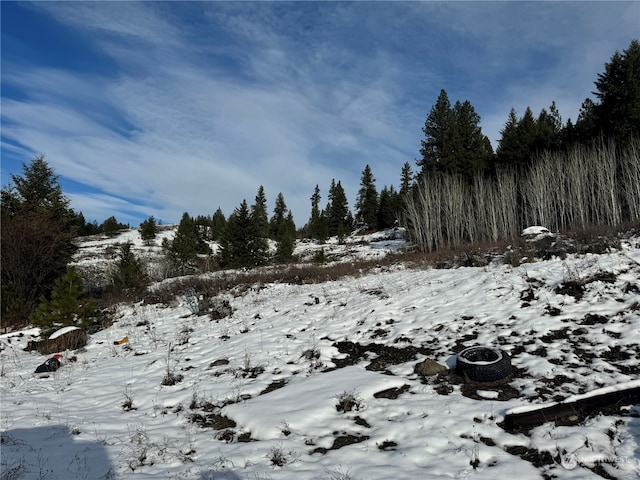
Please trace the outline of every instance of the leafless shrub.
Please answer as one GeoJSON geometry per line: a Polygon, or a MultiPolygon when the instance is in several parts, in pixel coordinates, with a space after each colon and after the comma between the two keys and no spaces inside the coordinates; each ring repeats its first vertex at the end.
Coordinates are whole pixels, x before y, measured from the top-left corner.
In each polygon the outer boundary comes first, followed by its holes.
{"type": "Polygon", "coordinates": [[[167,366],[165,374],[161,383],[161,385],[166,386],[171,386],[175,385],[183,380],[183,375],[176,373],[173,365],[171,361],[171,354],[172,348],[170,343],[168,347],[167,360],[167,366]]]}
{"type": "Polygon", "coordinates": [[[336,410],[339,412],[343,412],[358,411],[364,407],[363,401],[359,395],[355,390],[350,391],[346,391],[341,394],[337,396],[336,410]]]}
{"type": "Polygon", "coordinates": [[[282,446],[275,446],[271,448],[267,457],[271,462],[272,465],[281,467],[288,464],[294,463],[299,457],[299,453],[292,451],[285,451],[282,446]]]}
{"type": "Polygon", "coordinates": [[[138,408],[134,406],[133,397],[128,391],[123,394],[124,396],[124,400],[121,406],[124,411],[128,411],[135,410],[138,408]]]}

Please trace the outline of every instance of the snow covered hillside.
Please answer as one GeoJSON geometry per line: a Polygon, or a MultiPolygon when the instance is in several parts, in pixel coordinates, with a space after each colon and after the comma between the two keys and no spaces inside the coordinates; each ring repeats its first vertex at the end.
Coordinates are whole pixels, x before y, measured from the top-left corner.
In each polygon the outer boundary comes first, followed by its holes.
{"type": "MultiPolygon", "coordinates": [[[[503,264],[449,269],[412,269],[400,264],[357,277],[317,284],[267,283],[225,293],[234,314],[218,320],[192,314],[183,297],[169,304],[119,305],[113,325],[91,336],[85,349],[63,352],[62,368],[43,379],[32,374],[47,357],[23,350],[36,331],[15,332],[1,336],[1,479],[287,479],[513,479],[640,478],[640,407],[624,405],[561,425],[550,422],[519,432],[504,430],[505,413],[510,409],[563,400],[604,387],[634,386],[640,377],[640,240],[632,239],[615,252],[571,256],[513,266],[503,264]],[[513,380],[501,385],[468,384],[455,374],[417,375],[414,366],[428,357],[453,369],[458,351],[473,345],[496,345],[511,355],[513,380]]],[[[325,245],[336,257],[383,255],[398,248],[402,241],[389,238],[376,242],[361,238],[347,246],[325,245]]],[[[78,263],[99,262],[94,255],[119,240],[96,240],[80,249],[78,263]]]]}

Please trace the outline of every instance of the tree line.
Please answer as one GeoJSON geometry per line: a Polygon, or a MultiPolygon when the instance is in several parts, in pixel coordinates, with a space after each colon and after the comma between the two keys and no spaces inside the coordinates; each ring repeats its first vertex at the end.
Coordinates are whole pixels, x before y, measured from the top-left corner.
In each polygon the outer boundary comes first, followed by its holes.
{"type": "Polygon", "coordinates": [[[416,162],[419,169],[408,195],[403,196],[402,224],[407,227],[409,238],[425,251],[477,241],[514,238],[524,226],[539,224],[555,230],[583,228],[592,225],[616,225],[639,221],[640,186],[640,43],[634,39],[625,51],[615,53],[595,82],[595,101],[588,98],[583,102],[575,125],[570,119],[564,125],[554,102],[536,116],[529,107],[520,118],[514,108],[510,111],[495,153],[480,127],[480,118],[468,101],[451,104],[445,90],[441,91],[426,120],[423,130],[426,138],[421,142],[420,157],[416,162]]]}
{"type": "MultiPolygon", "coordinates": [[[[274,210],[269,216],[264,188],[260,186],[251,206],[245,199],[227,218],[219,207],[212,216],[183,214],[174,238],[161,243],[174,276],[215,268],[250,267],[291,260],[296,238],[307,238],[322,242],[332,236],[342,240],[355,229],[373,230],[399,226],[406,227],[409,237],[422,251],[482,240],[495,240],[517,236],[524,225],[541,224],[555,230],[578,228],[604,223],[613,225],[640,220],[640,43],[635,39],[625,51],[615,53],[595,82],[595,100],[585,99],[575,124],[569,119],[564,125],[554,101],[536,116],[529,107],[521,116],[512,108],[508,115],[495,153],[480,126],[480,117],[468,100],[452,104],[443,88],[426,118],[415,175],[409,161],[402,165],[398,190],[391,184],[378,191],[371,166],[364,166],[352,214],[341,181],[332,179],[324,208],[318,184],[310,197],[310,219],[298,229],[281,193],[276,196],[274,210]],[[211,252],[210,241],[218,244],[217,252],[211,252]]],[[[69,265],[75,250],[74,237],[98,233],[112,235],[127,227],[112,216],[100,224],[86,222],[82,214],[71,209],[54,173],[42,154],[23,166],[23,175],[12,175],[12,183],[1,190],[2,251],[2,325],[19,325],[63,316],[72,322],[90,318],[95,312],[91,303],[81,301],[80,279],[69,265]]],[[[143,288],[147,281],[142,263],[127,245],[122,245],[111,278],[111,287],[123,291],[143,288]]],[[[140,224],[140,234],[145,244],[153,244],[160,223],[152,216],[140,224]]]]}

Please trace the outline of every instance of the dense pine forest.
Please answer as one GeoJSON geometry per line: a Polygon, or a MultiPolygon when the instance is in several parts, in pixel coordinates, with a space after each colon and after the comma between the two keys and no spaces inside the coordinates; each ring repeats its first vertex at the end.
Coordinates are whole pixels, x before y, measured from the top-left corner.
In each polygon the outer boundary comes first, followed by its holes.
{"type": "MultiPolygon", "coordinates": [[[[480,116],[468,100],[450,100],[446,90],[441,90],[426,119],[415,165],[408,161],[401,168],[397,188],[389,178],[381,189],[369,164],[364,167],[352,211],[340,179],[333,179],[325,194],[318,184],[310,195],[310,217],[297,225],[282,193],[276,194],[273,212],[267,210],[267,194],[261,185],[250,203],[244,198],[228,217],[218,208],[213,214],[184,212],[173,239],[161,242],[172,276],[229,268],[246,268],[293,261],[294,244],[298,238],[321,242],[335,236],[340,241],[356,229],[364,232],[403,226],[408,239],[423,253],[478,242],[506,240],[516,237],[527,225],[543,225],[554,231],[582,229],[600,225],[634,227],[640,223],[640,43],[635,39],[625,51],[615,53],[594,82],[593,99],[586,98],[575,121],[563,121],[554,101],[536,115],[529,107],[523,112],[509,111],[495,152],[480,126],[480,116]],[[220,247],[214,256],[208,243],[216,242],[220,247]]],[[[112,216],[101,223],[87,223],[82,213],[73,210],[45,156],[39,156],[24,164],[22,174],[12,174],[12,183],[2,188],[1,218],[2,222],[2,328],[17,327],[32,323],[43,326],[68,322],[90,322],[99,316],[101,296],[89,299],[81,277],[69,264],[73,258],[75,237],[99,234],[112,235],[128,227],[112,216]]],[[[144,266],[126,244],[119,251],[109,290],[130,293],[143,290],[148,283],[144,266]]],[[[161,226],[152,215],[138,226],[142,239],[151,246],[161,226]]]]}

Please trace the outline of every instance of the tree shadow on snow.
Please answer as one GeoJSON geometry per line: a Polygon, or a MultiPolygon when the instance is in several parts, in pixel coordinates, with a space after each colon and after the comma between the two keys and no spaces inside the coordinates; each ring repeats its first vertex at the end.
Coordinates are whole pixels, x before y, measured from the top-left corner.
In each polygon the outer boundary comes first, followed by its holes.
{"type": "Polygon", "coordinates": [[[0,468],[3,478],[69,479],[80,478],[88,480],[110,478],[114,473],[109,457],[104,446],[98,443],[81,441],[76,439],[66,426],[43,426],[33,428],[13,429],[2,431],[0,439],[0,468]]]}

